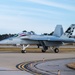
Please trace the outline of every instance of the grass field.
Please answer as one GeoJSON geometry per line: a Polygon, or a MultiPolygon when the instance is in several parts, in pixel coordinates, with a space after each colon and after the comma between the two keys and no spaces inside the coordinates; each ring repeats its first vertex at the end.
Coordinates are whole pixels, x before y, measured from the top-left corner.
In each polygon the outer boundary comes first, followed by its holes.
{"type": "Polygon", "coordinates": [[[67,64],[67,68],[68,67],[75,70],[75,62],[73,63],[71,63],[67,64]]]}
{"type": "MultiPolygon", "coordinates": [[[[21,52],[21,48],[11,47],[7,48],[9,47],[0,47],[0,52],[4,51],[2,52],[6,51],[5,52],[7,51],[8,52],[21,52]]],[[[40,53],[42,48],[27,48],[26,50],[29,54],[30,52],[33,53],[40,53]]],[[[75,48],[59,48],[60,52],[60,53],[65,52],[75,52],[75,48]]],[[[49,48],[46,52],[47,53],[53,53],[53,50],[52,52],[49,48]]]]}

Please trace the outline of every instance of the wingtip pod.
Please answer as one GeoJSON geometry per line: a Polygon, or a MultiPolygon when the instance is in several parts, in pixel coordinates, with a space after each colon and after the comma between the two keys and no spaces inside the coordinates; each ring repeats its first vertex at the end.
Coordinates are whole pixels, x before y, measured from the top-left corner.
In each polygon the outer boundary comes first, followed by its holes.
{"type": "Polygon", "coordinates": [[[75,27],[75,24],[71,24],[71,26],[73,29],[74,31],[75,27]]]}
{"type": "Polygon", "coordinates": [[[75,26],[75,24],[71,24],[71,26],[75,26]]]}

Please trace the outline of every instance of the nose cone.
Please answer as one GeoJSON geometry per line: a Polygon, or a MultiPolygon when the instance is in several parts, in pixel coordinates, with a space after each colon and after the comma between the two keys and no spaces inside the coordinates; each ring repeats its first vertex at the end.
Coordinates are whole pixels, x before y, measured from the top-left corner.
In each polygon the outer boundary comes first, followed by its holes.
{"type": "Polygon", "coordinates": [[[10,41],[7,39],[5,40],[0,41],[0,44],[9,44],[10,41]]]}
{"type": "Polygon", "coordinates": [[[14,38],[10,38],[0,41],[0,44],[20,44],[21,42],[20,38],[18,38],[12,37],[14,38]]]}
{"type": "Polygon", "coordinates": [[[0,44],[13,44],[13,38],[7,38],[9,39],[5,39],[1,41],[0,40],[0,44]]]}

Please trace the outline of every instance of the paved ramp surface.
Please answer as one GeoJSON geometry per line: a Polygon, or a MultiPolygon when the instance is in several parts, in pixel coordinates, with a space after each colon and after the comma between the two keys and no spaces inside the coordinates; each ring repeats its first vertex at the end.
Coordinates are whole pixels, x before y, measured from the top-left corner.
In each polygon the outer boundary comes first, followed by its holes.
{"type": "Polygon", "coordinates": [[[25,63],[24,62],[20,64],[17,66],[20,70],[24,71],[24,70],[36,75],[40,75],[38,74],[45,75],[57,75],[58,73],[58,69],[61,74],[62,75],[75,75],[75,70],[71,69],[66,66],[67,63],[75,62],[75,58],[70,58],[68,59],[59,59],[55,60],[57,59],[53,60],[45,60],[34,62],[36,61],[25,63]]]}
{"type": "MultiPolygon", "coordinates": [[[[75,58],[75,53],[57,53],[59,54],[51,53],[28,53],[24,54],[20,53],[2,53],[1,51],[0,56],[0,75],[33,75],[31,73],[24,71],[22,71],[16,68],[16,65],[20,63],[25,62],[34,61],[43,60],[43,57],[46,61],[48,59],[52,60],[55,59],[68,58],[75,58]]],[[[40,68],[43,68],[42,63],[41,65],[41,62],[39,65],[38,63],[38,66],[35,66],[39,68],[39,66],[40,64],[42,67],[40,68]]],[[[48,63],[48,62],[47,61],[47,63],[48,63]]],[[[44,63],[43,62],[43,64],[44,64],[44,63]]],[[[49,66],[50,66],[50,65],[49,64],[49,66]]],[[[47,65],[47,67],[48,67],[48,66],[47,65]]],[[[64,73],[65,73],[65,72],[64,71],[64,73]]],[[[72,75],[72,74],[71,73],[71,75],[72,75]]]]}

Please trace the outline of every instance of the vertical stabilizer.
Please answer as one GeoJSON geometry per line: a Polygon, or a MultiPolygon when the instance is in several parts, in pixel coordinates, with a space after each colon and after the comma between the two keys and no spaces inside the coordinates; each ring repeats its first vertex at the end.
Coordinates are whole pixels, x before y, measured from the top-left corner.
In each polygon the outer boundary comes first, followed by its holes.
{"type": "Polygon", "coordinates": [[[75,28],[75,24],[71,24],[71,25],[65,32],[61,37],[64,38],[64,37],[69,38],[71,37],[73,33],[75,28]]]}
{"type": "Polygon", "coordinates": [[[68,37],[72,35],[74,31],[75,27],[75,24],[73,24],[66,30],[64,35],[68,36],[68,37]]]}
{"type": "Polygon", "coordinates": [[[55,36],[60,37],[63,33],[63,29],[62,25],[57,25],[54,31],[53,36],[55,36]]]}

